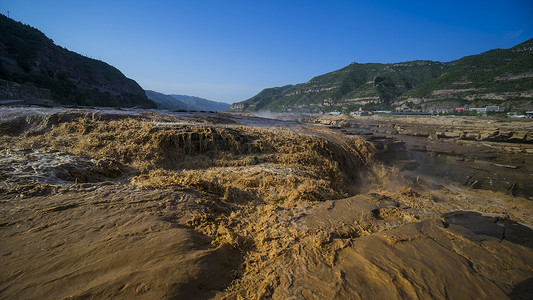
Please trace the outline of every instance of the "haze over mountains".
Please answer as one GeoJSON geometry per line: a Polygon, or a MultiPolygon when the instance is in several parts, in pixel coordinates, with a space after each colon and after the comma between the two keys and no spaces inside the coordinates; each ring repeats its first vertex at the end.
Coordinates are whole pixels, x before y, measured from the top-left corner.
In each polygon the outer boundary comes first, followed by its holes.
{"type": "Polygon", "coordinates": [[[405,105],[404,107],[425,109],[438,108],[453,108],[467,104],[473,106],[500,105],[502,109],[523,110],[533,109],[533,38],[510,49],[495,49],[477,55],[467,56],[453,62],[415,61],[388,64],[374,63],[361,64],[353,63],[341,69],[316,77],[305,83],[265,89],[255,96],[245,101],[233,104],[229,110],[236,111],[315,112],[324,111],[344,111],[388,109],[405,105]]]}
{"type": "Polygon", "coordinates": [[[213,101],[197,97],[184,95],[178,95],[174,94],[170,95],[166,95],[161,93],[149,90],[146,90],[146,94],[149,99],[153,101],[157,104],[158,108],[164,109],[175,110],[185,110],[208,111],[226,111],[230,105],[226,103],[218,102],[213,101]]]}

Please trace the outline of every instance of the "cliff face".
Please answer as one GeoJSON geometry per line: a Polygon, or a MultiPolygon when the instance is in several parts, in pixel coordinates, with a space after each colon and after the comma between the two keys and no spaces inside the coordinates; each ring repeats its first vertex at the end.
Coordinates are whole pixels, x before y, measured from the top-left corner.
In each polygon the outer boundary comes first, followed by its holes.
{"type": "Polygon", "coordinates": [[[40,31],[29,26],[0,15],[0,78],[12,82],[29,84],[42,88],[50,89],[53,101],[63,104],[93,105],[102,106],[136,106],[155,107],[154,103],[146,97],[143,89],[134,81],[123,75],[119,70],[104,62],[88,58],[56,45],[40,31]]]}
{"type": "Polygon", "coordinates": [[[453,108],[467,104],[474,106],[499,105],[506,109],[533,109],[533,39],[509,49],[496,49],[481,54],[465,57],[452,62],[416,61],[388,64],[361,64],[353,63],[339,70],[315,77],[306,83],[266,89],[248,100],[232,105],[231,110],[236,111],[260,111],[258,110],[305,112],[332,111],[354,111],[361,108],[367,110],[390,109],[404,105],[409,108],[453,108]]]}
{"type": "Polygon", "coordinates": [[[244,103],[237,103],[230,105],[229,110],[234,111],[244,111],[245,107],[246,108],[244,103]]]}

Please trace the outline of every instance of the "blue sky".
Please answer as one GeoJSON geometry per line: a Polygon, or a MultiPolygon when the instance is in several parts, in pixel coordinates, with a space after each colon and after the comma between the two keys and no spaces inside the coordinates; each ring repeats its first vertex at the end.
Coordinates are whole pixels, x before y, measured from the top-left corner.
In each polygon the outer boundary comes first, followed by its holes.
{"type": "Polygon", "coordinates": [[[497,48],[508,48],[533,37],[533,0],[483,1],[362,1],[218,0],[163,1],[157,0],[135,1],[100,0],[84,1],[71,0],[61,1],[0,0],[0,12],[39,29],[59,45],[84,55],[102,60],[118,68],[127,76],[135,80],[144,88],[166,93],[187,94],[230,103],[241,101],[253,96],[265,88],[305,82],[314,77],[343,67],[352,62],[396,62],[420,59],[447,61],[497,48]]]}

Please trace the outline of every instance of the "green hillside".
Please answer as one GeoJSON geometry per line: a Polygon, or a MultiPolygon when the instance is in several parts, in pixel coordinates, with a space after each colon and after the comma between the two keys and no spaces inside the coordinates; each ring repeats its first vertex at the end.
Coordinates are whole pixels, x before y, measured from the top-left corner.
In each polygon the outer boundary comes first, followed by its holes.
{"type": "Polygon", "coordinates": [[[397,103],[408,101],[425,104],[427,106],[441,106],[447,103],[458,105],[468,104],[477,106],[492,105],[499,105],[509,109],[531,109],[533,102],[533,39],[509,49],[494,49],[478,55],[468,56],[455,61],[452,66],[440,77],[425,83],[407,92],[397,99],[397,103]]]}
{"type": "Polygon", "coordinates": [[[308,111],[313,112],[343,109],[347,110],[361,107],[384,107],[389,105],[400,95],[422,83],[437,77],[450,67],[450,64],[430,61],[413,61],[404,63],[390,64],[379,64],[375,63],[363,64],[353,63],[342,69],[313,78],[307,83],[267,89],[250,99],[232,106],[232,110],[254,111],[262,110],[281,111],[308,111]]]}
{"type": "Polygon", "coordinates": [[[413,108],[452,108],[463,104],[480,105],[502,105],[504,109],[526,109],[533,107],[533,39],[509,49],[498,49],[446,63],[431,61],[416,61],[388,64],[371,63],[365,64],[353,63],[342,69],[316,77],[306,83],[266,89],[248,100],[232,105],[230,111],[289,111],[293,112],[346,111],[384,109],[393,109],[401,106],[413,108]]]}
{"type": "Polygon", "coordinates": [[[120,106],[127,107],[136,106],[155,107],[154,103],[146,97],[144,90],[133,80],[126,77],[117,69],[101,61],[88,58],[56,45],[40,31],[32,27],[13,20],[0,14],[0,79],[51,90],[52,99],[56,102],[62,104],[92,105],[101,106],[120,106]]]}

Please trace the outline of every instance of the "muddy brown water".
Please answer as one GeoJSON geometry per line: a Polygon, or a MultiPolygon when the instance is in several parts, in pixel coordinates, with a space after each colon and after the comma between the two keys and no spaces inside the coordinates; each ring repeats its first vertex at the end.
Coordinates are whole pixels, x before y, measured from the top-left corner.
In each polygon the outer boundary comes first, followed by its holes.
{"type": "MultiPolygon", "coordinates": [[[[20,108],[0,109],[0,241],[0,299],[75,299],[98,298],[161,299],[515,299],[531,296],[529,285],[533,276],[533,202],[518,182],[512,190],[501,192],[489,185],[467,184],[461,176],[484,179],[476,168],[461,169],[459,162],[513,164],[516,168],[489,165],[520,173],[530,164],[527,156],[520,162],[520,152],[489,159],[494,151],[484,150],[458,161],[455,147],[442,138],[432,141],[419,136],[412,141],[377,131],[359,132],[367,141],[353,135],[357,127],[328,128],[309,124],[219,113],[180,113],[163,111],[20,108]],[[457,164],[450,164],[445,174],[439,161],[452,157],[457,164]],[[432,174],[421,167],[441,170],[432,174]]],[[[463,153],[471,152],[478,143],[463,148],[463,153]]]]}

